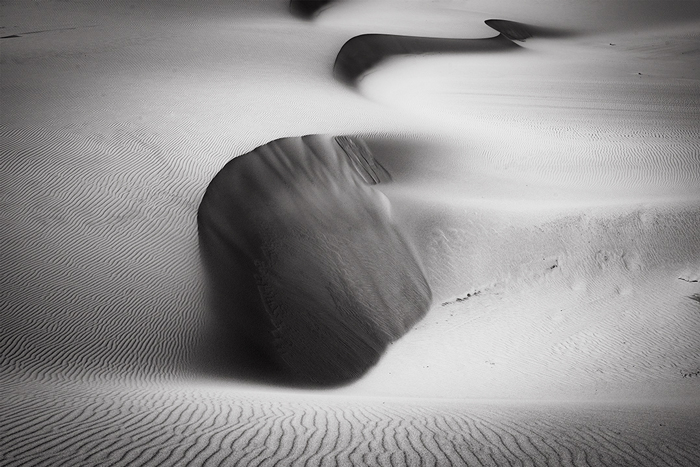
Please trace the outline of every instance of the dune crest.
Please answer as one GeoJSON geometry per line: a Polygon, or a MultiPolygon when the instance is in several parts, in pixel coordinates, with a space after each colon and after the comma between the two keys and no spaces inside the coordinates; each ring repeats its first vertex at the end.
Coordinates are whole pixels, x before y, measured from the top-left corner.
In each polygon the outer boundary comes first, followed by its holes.
{"type": "Polygon", "coordinates": [[[392,220],[387,198],[368,184],[387,179],[388,173],[377,164],[361,141],[346,137],[307,136],[273,141],[229,162],[210,183],[198,212],[200,245],[218,300],[217,312],[234,339],[242,332],[250,343],[272,359],[294,382],[331,385],[347,382],[360,376],[376,363],[388,344],[405,334],[426,312],[431,300],[430,290],[412,250],[392,220]]]}
{"type": "Polygon", "coordinates": [[[532,37],[564,37],[571,34],[565,30],[542,27],[513,21],[498,19],[489,19],[483,22],[499,33],[496,37],[471,39],[411,36],[386,34],[365,34],[353,37],[344,44],[338,53],[334,66],[334,73],[337,79],[349,84],[355,83],[362,75],[381,62],[394,56],[442,53],[477,53],[516,50],[520,47],[516,42],[523,42],[532,37]]]}
{"type": "Polygon", "coordinates": [[[488,19],[484,23],[512,41],[524,42],[529,38],[538,37],[562,37],[570,34],[562,30],[541,27],[513,21],[498,19],[488,19]]]}
{"type": "Polygon", "coordinates": [[[506,50],[516,50],[520,47],[501,34],[492,38],[470,39],[454,39],[378,34],[364,34],[350,39],[341,48],[337,55],[334,66],[334,74],[337,79],[348,84],[354,84],[362,75],[381,62],[394,56],[405,55],[435,53],[475,53],[492,52],[506,50]]]}
{"type": "Polygon", "coordinates": [[[303,19],[313,19],[325,7],[333,0],[290,0],[289,7],[291,13],[303,19]]]}

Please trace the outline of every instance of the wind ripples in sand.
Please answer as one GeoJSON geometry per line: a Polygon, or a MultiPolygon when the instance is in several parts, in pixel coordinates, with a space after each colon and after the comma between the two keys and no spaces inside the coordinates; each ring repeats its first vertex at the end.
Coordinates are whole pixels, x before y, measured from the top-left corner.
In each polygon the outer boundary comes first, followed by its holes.
{"type": "Polygon", "coordinates": [[[57,398],[58,404],[46,404],[48,388],[36,388],[8,395],[1,403],[5,415],[0,425],[7,448],[1,458],[3,466],[39,465],[49,460],[74,465],[256,465],[262,462],[286,462],[308,465],[361,465],[394,466],[422,464],[431,465],[507,465],[511,464],[592,466],[599,465],[692,465],[700,461],[700,445],[692,434],[700,427],[692,412],[665,419],[651,409],[642,414],[621,407],[612,412],[603,407],[496,407],[482,404],[447,406],[439,404],[416,405],[407,403],[370,400],[322,403],[297,399],[256,398],[241,393],[235,396],[210,391],[196,391],[163,387],[158,390],[115,388],[73,393],[70,398],[57,398]]]}
{"type": "Polygon", "coordinates": [[[162,154],[168,146],[154,141],[154,137],[120,125],[96,134],[80,130],[10,129],[2,131],[4,157],[0,165],[9,182],[2,185],[7,239],[0,271],[3,292],[2,360],[4,368],[22,366],[17,377],[45,380],[90,380],[97,378],[167,377],[184,364],[195,345],[196,332],[182,333],[179,329],[196,328],[201,318],[194,313],[204,292],[194,275],[198,271],[193,208],[198,184],[180,184],[170,179],[195,179],[196,168],[186,162],[174,164],[162,154]],[[29,297],[21,291],[30,284],[35,284],[29,297]],[[184,292],[176,284],[189,284],[184,292]],[[158,283],[171,285],[157,288],[158,283]]]}

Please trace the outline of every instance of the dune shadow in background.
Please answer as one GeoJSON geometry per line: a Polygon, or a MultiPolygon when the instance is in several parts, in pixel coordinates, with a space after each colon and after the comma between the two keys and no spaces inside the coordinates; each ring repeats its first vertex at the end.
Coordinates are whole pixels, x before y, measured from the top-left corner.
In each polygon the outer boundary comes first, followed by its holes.
{"type": "Polygon", "coordinates": [[[432,299],[430,290],[413,250],[393,221],[387,198],[372,185],[390,180],[390,176],[372,156],[364,142],[356,137],[311,136],[275,140],[229,162],[212,180],[202,200],[198,214],[200,249],[212,290],[212,303],[218,344],[211,348],[211,358],[219,361],[219,369],[233,376],[293,385],[334,386],[356,380],[378,361],[387,346],[407,332],[426,312],[432,299]]]}
{"type": "Polygon", "coordinates": [[[351,38],[341,48],[336,58],[333,70],[336,79],[349,85],[353,85],[361,76],[384,60],[395,56],[434,53],[473,53],[490,52],[504,50],[516,50],[520,47],[501,34],[493,38],[477,39],[453,39],[377,34],[366,34],[351,38]]]}
{"type": "Polygon", "coordinates": [[[309,20],[312,19],[319,14],[321,10],[329,5],[333,0],[290,0],[289,9],[292,14],[298,17],[309,20]]]}
{"type": "Polygon", "coordinates": [[[485,24],[495,30],[508,39],[513,41],[524,42],[528,39],[533,38],[559,38],[573,36],[572,32],[559,29],[537,26],[508,20],[496,19],[485,20],[485,24]]]}
{"type": "Polygon", "coordinates": [[[396,56],[435,53],[477,53],[501,51],[511,51],[521,49],[514,41],[521,42],[534,37],[563,37],[570,34],[564,31],[505,20],[491,19],[486,21],[487,25],[500,33],[493,38],[469,39],[458,39],[378,34],[367,34],[353,37],[344,44],[337,55],[334,66],[334,74],[337,79],[349,85],[354,85],[361,76],[384,60],[396,56]]]}

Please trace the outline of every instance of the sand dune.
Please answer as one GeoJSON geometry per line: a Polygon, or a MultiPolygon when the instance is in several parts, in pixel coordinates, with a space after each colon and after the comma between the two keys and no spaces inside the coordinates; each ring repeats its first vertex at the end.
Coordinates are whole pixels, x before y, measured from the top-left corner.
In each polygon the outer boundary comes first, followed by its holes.
{"type": "MultiPolygon", "coordinates": [[[[313,465],[699,465],[700,312],[700,150],[698,68],[700,6],[694,0],[610,2],[354,0],[323,2],[185,0],[141,2],[55,1],[0,3],[0,227],[0,465],[260,465],[293,463],[313,465]],[[318,183],[281,184],[272,220],[297,219],[348,239],[354,254],[343,274],[394,282],[407,257],[421,272],[407,277],[432,290],[432,305],[420,322],[395,326],[381,340],[382,358],[351,385],[326,390],[290,388],[288,378],[265,380],[267,369],[220,320],[198,243],[197,212],[210,184],[234,165],[262,166],[266,143],[298,135],[353,135],[346,138],[310,137],[345,162],[319,171],[318,183]],[[335,213],[348,222],[359,217],[357,236],[335,222],[335,213]],[[316,189],[317,196],[295,194],[294,188],[316,189]]],[[[328,265],[318,249],[288,240],[281,252],[320,271],[328,265]]],[[[279,290],[290,295],[303,280],[303,268],[281,265],[272,274],[279,290]]],[[[253,216],[259,204],[235,177],[233,206],[253,216]]],[[[406,300],[392,286],[368,288],[389,309],[406,300]]],[[[286,171],[300,178],[309,166],[288,162],[286,171]]],[[[248,226],[231,220],[231,228],[244,235],[248,226]]],[[[263,195],[272,185],[251,183],[263,195]]]]}
{"type": "Polygon", "coordinates": [[[306,19],[310,19],[319,14],[321,10],[329,4],[332,0],[290,0],[289,4],[290,12],[293,14],[306,19]]]}
{"type": "Polygon", "coordinates": [[[515,41],[524,42],[528,39],[535,37],[565,37],[570,34],[565,31],[552,28],[546,28],[507,20],[497,19],[486,19],[485,24],[494,29],[509,39],[515,41]]]}
{"type": "MultiPolygon", "coordinates": [[[[492,54],[445,57],[414,57],[397,59],[382,66],[359,83],[359,91],[374,100],[441,123],[452,130],[452,136],[432,145],[421,143],[422,147],[407,149],[414,153],[439,153],[440,164],[428,163],[434,170],[415,170],[426,183],[430,177],[442,186],[450,183],[461,197],[513,198],[552,203],[631,203],[697,199],[700,171],[698,152],[700,134],[695,123],[698,105],[695,80],[683,53],[651,52],[633,46],[636,36],[626,33],[613,33],[606,40],[577,37],[564,39],[534,37],[523,43],[519,53],[500,58],[492,54]],[[596,60],[597,67],[581,65],[596,60]]],[[[683,26],[672,30],[649,32],[649,36],[673,38],[669,43],[683,44],[683,50],[692,50],[692,45],[681,39],[692,28],[683,26]]],[[[405,144],[396,150],[406,151],[405,144]]],[[[422,164],[413,157],[411,163],[422,164]]]]}
{"type": "Polygon", "coordinates": [[[215,289],[221,325],[231,329],[230,339],[246,338],[268,355],[295,379],[322,385],[345,383],[362,375],[376,362],[389,344],[403,335],[424,315],[431,303],[430,290],[412,250],[393,221],[388,200],[369,185],[389,176],[374,160],[362,141],[346,137],[304,136],[273,141],[231,161],[217,175],[207,189],[198,212],[200,246],[215,289]]]}

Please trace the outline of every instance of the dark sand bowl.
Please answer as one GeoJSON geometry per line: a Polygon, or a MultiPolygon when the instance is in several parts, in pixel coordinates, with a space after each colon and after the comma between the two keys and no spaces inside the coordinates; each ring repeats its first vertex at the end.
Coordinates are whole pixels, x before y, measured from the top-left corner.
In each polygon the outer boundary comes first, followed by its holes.
{"type": "Polygon", "coordinates": [[[533,38],[555,38],[572,36],[572,32],[560,29],[544,27],[528,24],[508,20],[496,19],[487,19],[485,24],[497,31],[508,39],[513,41],[524,42],[528,39],[533,38]]]}
{"type": "Polygon", "coordinates": [[[216,299],[214,304],[220,331],[231,342],[241,342],[267,358],[284,375],[283,380],[294,384],[336,385],[355,380],[377,362],[388,345],[408,331],[426,312],[431,302],[431,292],[414,253],[392,220],[387,198],[369,184],[387,180],[388,176],[360,140],[345,137],[307,136],[276,140],[230,161],[211,182],[200,206],[198,215],[200,246],[216,299]]]}

